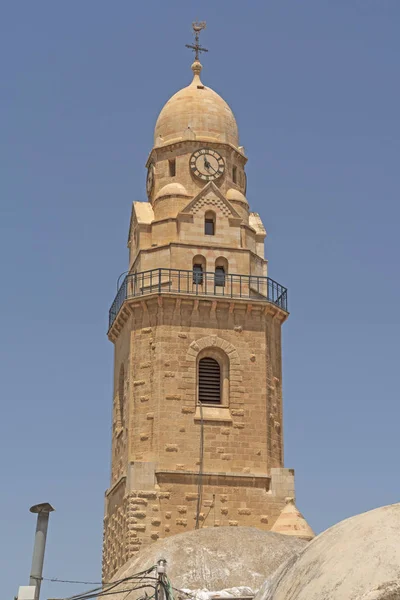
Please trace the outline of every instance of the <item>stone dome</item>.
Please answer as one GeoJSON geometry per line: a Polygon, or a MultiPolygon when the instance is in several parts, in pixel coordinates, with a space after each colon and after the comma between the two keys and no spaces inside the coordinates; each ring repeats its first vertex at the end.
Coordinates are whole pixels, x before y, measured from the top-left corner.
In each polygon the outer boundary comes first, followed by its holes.
{"type": "MultiPolygon", "coordinates": [[[[297,555],[308,543],[299,539],[249,527],[209,527],[172,536],[158,541],[143,548],[137,556],[129,560],[113,577],[114,582],[149,568],[162,558],[167,559],[167,574],[174,588],[219,590],[239,586],[247,586],[254,590],[258,589],[265,579],[273,574],[284,562],[297,555]]],[[[106,596],[110,600],[121,600],[119,589],[130,589],[126,582],[117,586],[115,595],[106,596]]],[[[143,593],[143,589],[126,595],[126,600],[133,600],[143,593]]],[[[150,587],[147,594],[153,594],[150,587]]]]}
{"type": "Polygon", "coordinates": [[[238,190],[234,188],[229,188],[226,194],[226,196],[227,200],[232,201],[240,202],[244,204],[248,205],[248,202],[245,196],[238,190]]]}
{"type": "Polygon", "coordinates": [[[160,113],[155,126],[154,141],[156,147],[161,145],[185,139],[193,139],[224,142],[231,144],[237,148],[239,144],[238,127],[232,111],[226,102],[213,90],[203,85],[200,79],[201,65],[200,61],[195,61],[192,66],[194,77],[191,84],[177,92],[165,105],[160,113]]]}
{"type": "Polygon", "coordinates": [[[181,184],[177,182],[173,182],[166,185],[159,190],[155,197],[155,201],[156,200],[162,197],[169,196],[189,196],[189,195],[185,187],[181,184]]]}
{"type": "Polygon", "coordinates": [[[295,558],[280,569],[271,579],[267,580],[257,595],[256,600],[400,600],[400,503],[376,509],[345,520],[325,531],[307,545],[297,560],[295,558]]]}

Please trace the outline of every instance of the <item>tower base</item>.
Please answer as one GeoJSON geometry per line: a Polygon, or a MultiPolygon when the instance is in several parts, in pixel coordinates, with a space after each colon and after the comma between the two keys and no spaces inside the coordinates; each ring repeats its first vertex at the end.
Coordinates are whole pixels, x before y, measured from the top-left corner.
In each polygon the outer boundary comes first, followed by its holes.
{"type": "Polygon", "coordinates": [[[128,476],[121,477],[106,493],[106,505],[104,527],[103,580],[109,581],[120,567],[143,547],[159,539],[194,529],[198,520],[199,528],[225,526],[250,526],[269,531],[284,508],[286,497],[294,497],[294,470],[284,468],[272,468],[269,475],[237,473],[204,472],[200,478],[198,471],[158,470],[155,463],[136,462],[129,465],[128,476]],[[201,506],[198,519],[197,512],[199,492],[201,496],[201,506]]]}

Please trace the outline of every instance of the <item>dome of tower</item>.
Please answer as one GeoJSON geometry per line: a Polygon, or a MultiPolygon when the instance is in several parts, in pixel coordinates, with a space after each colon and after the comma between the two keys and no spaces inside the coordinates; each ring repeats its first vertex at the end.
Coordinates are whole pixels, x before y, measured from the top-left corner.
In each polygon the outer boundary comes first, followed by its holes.
{"type": "Polygon", "coordinates": [[[165,144],[186,139],[193,139],[229,143],[238,148],[239,144],[238,128],[233,112],[225,101],[212,89],[202,84],[200,77],[202,66],[199,61],[195,61],[192,66],[194,76],[191,84],[174,94],[164,106],[160,113],[156,123],[154,137],[155,147],[165,144]]]}
{"type": "Polygon", "coordinates": [[[234,188],[229,188],[226,194],[226,198],[230,201],[234,201],[244,203],[242,204],[248,205],[248,202],[245,196],[238,190],[234,188]]]}
{"type": "MultiPolygon", "coordinates": [[[[121,590],[128,591],[131,586],[127,585],[126,579],[156,564],[159,559],[166,559],[168,576],[174,588],[219,590],[240,586],[250,587],[253,591],[258,589],[265,579],[272,576],[287,560],[298,556],[308,543],[303,540],[275,533],[263,531],[252,527],[209,527],[178,534],[161,540],[142,548],[137,556],[131,558],[113,577],[114,581],[126,580],[108,596],[109,600],[121,600],[121,590]]],[[[126,600],[134,600],[143,595],[144,589],[139,589],[127,593],[126,600]]],[[[147,592],[151,595],[152,589],[148,588],[147,592]]]]}
{"type": "Polygon", "coordinates": [[[155,201],[156,200],[162,197],[169,196],[183,196],[187,197],[189,195],[185,187],[181,184],[177,182],[173,182],[166,185],[159,190],[155,197],[155,201]]]}

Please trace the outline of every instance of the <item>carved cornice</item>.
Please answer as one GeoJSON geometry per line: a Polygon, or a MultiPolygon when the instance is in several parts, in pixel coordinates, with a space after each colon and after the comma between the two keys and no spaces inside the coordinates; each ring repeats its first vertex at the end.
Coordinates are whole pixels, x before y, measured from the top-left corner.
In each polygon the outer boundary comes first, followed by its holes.
{"type": "MultiPolygon", "coordinates": [[[[262,487],[268,491],[270,487],[271,477],[266,474],[238,473],[220,472],[203,472],[202,477],[203,485],[219,485],[243,487],[262,487]]],[[[192,482],[197,484],[198,478],[198,471],[168,470],[163,470],[159,469],[155,473],[158,483],[175,483],[188,484],[192,482]]]]}
{"type": "Polygon", "coordinates": [[[151,162],[159,160],[159,154],[165,154],[166,150],[168,152],[187,146],[202,145],[206,144],[208,147],[217,149],[222,147],[225,148],[241,162],[243,166],[247,163],[248,158],[233,145],[227,142],[212,141],[206,138],[195,138],[197,139],[180,140],[174,141],[158,146],[152,148],[146,162],[145,167],[148,168],[151,162]]]}
{"type": "Polygon", "coordinates": [[[149,294],[143,296],[127,299],[108,332],[108,338],[115,343],[128,319],[132,314],[135,319],[136,311],[157,313],[161,310],[164,310],[167,303],[173,303],[175,309],[180,309],[183,304],[193,312],[198,311],[200,307],[206,307],[210,310],[224,310],[227,314],[232,315],[237,311],[241,313],[244,319],[260,318],[270,319],[272,318],[282,324],[288,318],[289,313],[285,311],[274,303],[264,300],[253,300],[237,298],[223,298],[219,297],[184,294],[162,292],[161,294],[157,293],[149,294]]]}

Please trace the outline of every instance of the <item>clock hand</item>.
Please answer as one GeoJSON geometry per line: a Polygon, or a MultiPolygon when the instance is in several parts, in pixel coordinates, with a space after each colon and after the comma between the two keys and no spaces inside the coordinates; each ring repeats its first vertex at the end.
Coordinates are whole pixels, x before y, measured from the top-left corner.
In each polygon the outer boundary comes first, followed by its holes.
{"type": "Polygon", "coordinates": [[[218,173],[217,172],[211,165],[204,156],[204,166],[209,172],[210,168],[212,169],[214,173],[218,173]]]}

